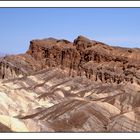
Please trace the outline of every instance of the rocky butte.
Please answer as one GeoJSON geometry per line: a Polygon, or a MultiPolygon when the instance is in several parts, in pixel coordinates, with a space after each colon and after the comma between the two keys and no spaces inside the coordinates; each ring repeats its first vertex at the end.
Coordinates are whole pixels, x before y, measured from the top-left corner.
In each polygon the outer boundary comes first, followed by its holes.
{"type": "Polygon", "coordinates": [[[73,42],[63,39],[59,39],[49,38],[41,40],[34,40],[30,41],[29,48],[25,54],[13,55],[2,57],[0,59],[0,131],[3,132],[140,132],[140,49],[136,48],[126,48],[115,46],[111,46],[95,40],[91,40],[83,36],[78,36],[73,42]]]}

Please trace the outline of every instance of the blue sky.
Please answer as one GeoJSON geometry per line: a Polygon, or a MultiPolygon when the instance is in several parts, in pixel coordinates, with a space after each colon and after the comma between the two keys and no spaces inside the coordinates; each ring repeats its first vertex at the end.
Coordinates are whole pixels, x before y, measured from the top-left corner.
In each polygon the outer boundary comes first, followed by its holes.
{"type": "Polygon", "coordinates": [[[28,49],[29,45],[29,41],[33,39],[40,39],[49,37],[60,38],[64,38],[72,41],[79,35],[83,35],[91,39],[101,41],[106,43],[110,45],[128,47],[135,47],[140,48],[140,8],[0,8],[0,52],[14,54],[20,53],[24,53],[28,49]]]}

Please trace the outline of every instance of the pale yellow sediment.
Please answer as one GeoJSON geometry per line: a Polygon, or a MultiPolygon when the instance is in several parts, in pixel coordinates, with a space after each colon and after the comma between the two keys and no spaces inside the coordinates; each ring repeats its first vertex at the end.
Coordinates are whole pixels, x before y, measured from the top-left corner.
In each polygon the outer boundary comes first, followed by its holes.
{"type": "Polygon", "coordinates": [[[16,118],[14,118],[4,115],[0,115],[0,123],[4,124],[6,126],[12,130],[12,131],[17,132],[29,132],[29,131],[23,122],[16,118]]]}

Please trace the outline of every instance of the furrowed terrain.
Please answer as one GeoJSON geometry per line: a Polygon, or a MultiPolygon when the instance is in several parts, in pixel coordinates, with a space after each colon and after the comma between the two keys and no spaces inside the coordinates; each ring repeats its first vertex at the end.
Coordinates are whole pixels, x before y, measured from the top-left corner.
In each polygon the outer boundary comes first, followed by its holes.
{"type": "Polygon", "coordinates": [[[136,48],[125,48],[114,46],[110,46],[101,42],[95,41],[79,35],[73,42],[68,41],[64,39],[59,40],[53,38],[49,38],[41,40],[34,40],[30,41],[29,48],[25,54],[13,55],[2,57],[0,59],[0,131],[3,132],[140,132],[140,49],[136,48]]]}

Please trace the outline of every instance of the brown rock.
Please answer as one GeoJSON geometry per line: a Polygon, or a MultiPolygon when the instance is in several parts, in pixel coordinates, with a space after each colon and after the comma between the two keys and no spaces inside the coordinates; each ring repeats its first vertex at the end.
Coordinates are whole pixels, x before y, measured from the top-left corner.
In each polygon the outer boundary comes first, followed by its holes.
{"type": "Polygon", "coordinates": [[[122,82],[129,82],[133,83],[134,79],[135,80],[139,83],[139,74],[138,70],[140,69],[139,59],[140,61],[140,50],[138,49],[130,49],[117,47],[113,47],[97,41],[93,41],[86,38],[82,36],[78,36],[76,40],[72,43],[66,40],[58,40],[50,38],[49,39],[39,40],[34,40],[30,42],[30,47],[27,53],[34,57],[36,60],[41,61],[43,69],[45,67],[60,67],[63,69],[67,68],[68,71],[70,76],[83,75],[90,79],[99,80],[103,82],[111,83],[114,82],[118,84],[122,82]]]}
{"type": "Polygon", "coordinates": [[[116,47],[110,46],[101,42],[90,40],[83,36],[79,36],[72,42],[63,39],[59,40],[52,38],[40,40],[32,40],[30,43],[29,50],[24,54],[5,56],[7,57],[0,58],[0,108],[1,106],[0,115],[0,131],[8,132],[13,131],[20,132],[18,131],[41,132],[76,132],[140,132],[139,122],[140,120],[139,112],[140,104],[140,49],[133,48],[135,49],[116,47]]]}

